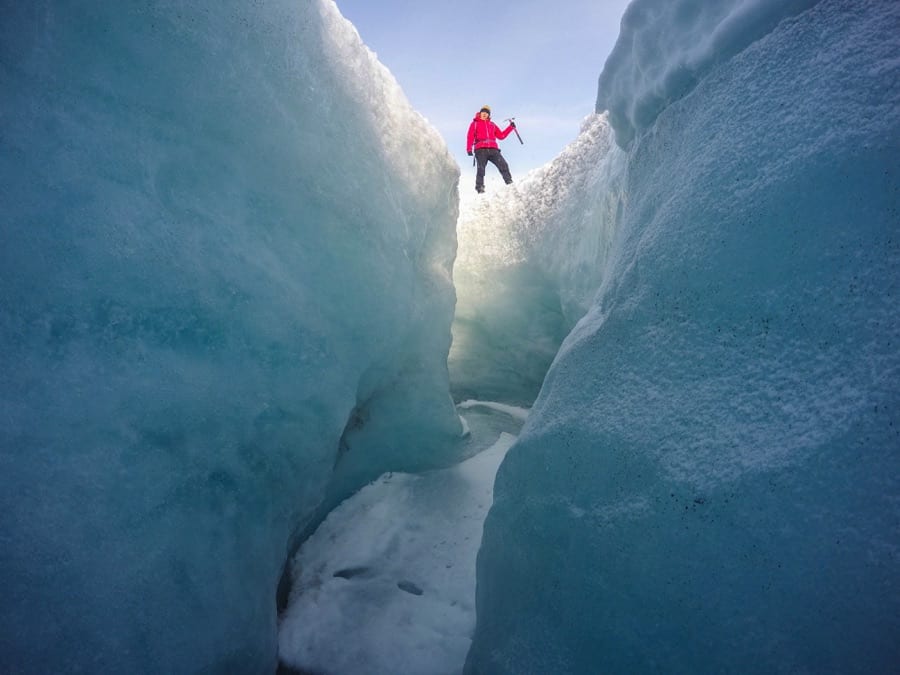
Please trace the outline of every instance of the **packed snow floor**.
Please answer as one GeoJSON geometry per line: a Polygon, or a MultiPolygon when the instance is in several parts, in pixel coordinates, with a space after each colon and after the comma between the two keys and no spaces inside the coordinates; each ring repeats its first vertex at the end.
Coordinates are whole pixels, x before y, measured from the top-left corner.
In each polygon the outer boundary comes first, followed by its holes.
{"type": "Polygon", "coordinates": [[[467,442],[472,456],[455,467],[421,474],[387,473],[338,506],[303,545],[292,562],[292,594],[279,626],[279,658],[285,665],[306,672],[338,675],[415,673],[421,675],[461,673],[475,626],[475,562],[482,535],[482,525],[492,501],[494,476],[526,416],[528,410],[489,402],[467,401],[457,406],[468,430],[467,442]]]}

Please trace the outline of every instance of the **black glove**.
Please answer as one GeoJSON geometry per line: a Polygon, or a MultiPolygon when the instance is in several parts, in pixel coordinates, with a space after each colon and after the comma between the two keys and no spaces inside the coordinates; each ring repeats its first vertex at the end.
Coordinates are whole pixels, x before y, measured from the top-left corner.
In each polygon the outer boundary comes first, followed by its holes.
{"type": "Polygon", "coordinates": [[[510,123],[510,127],[515,128],[516,128],[516,125],[514,121],[511,121],[510,123]]]}
{"type": "Polygon", "coordinates": [[[471,150],[467,152],[468,156],[473,156],[473,152],[471,150]]]}

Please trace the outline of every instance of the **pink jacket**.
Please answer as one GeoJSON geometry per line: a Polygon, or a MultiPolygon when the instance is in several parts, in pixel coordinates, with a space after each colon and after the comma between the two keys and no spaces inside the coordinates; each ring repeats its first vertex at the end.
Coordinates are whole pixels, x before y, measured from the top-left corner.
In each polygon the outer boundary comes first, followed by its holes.
{"type": "Polygon", "coordinates": [[[501,131],[499,127],[489,119],[482,121],[477,113],[469,128],[467,138],[467,154],[474,149],[489,148],[498,148],[497,139],[502,140],[506,138],[513,129],[512,125],[501,131]]]}

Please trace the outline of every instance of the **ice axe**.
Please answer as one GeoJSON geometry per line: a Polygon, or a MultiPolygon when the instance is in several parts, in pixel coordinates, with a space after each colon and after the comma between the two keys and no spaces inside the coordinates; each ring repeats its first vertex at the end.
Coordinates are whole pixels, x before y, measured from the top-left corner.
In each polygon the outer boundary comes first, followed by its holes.
{"type": "Polygon", "coordinates": [[[513,124],[513,130],[521,144],[525,144],[521,137],[515,125],[515,118],[513,117],[505,120],[503,121],[508,122],[509,122],[513,124]]]}

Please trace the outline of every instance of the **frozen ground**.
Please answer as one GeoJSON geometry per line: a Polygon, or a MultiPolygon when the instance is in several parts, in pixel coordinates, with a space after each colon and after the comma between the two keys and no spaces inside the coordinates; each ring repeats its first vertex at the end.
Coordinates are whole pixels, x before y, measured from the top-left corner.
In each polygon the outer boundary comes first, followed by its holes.
{"type": "Polygon", "coordinates": [[[483,521],[492,502],[494,475],[527,414],[525,409],[488,402],[466,401],[458,406],[468,428],[469,459],[451,468],[419,474],[386,473],[336,508],[302,547],[293,561],[293,586],[289,606],[281,620],[279,634],[279,659],[302,672],[435,675],[461,672],[475,626],[475,561],[481,538],[483,521]]]}

